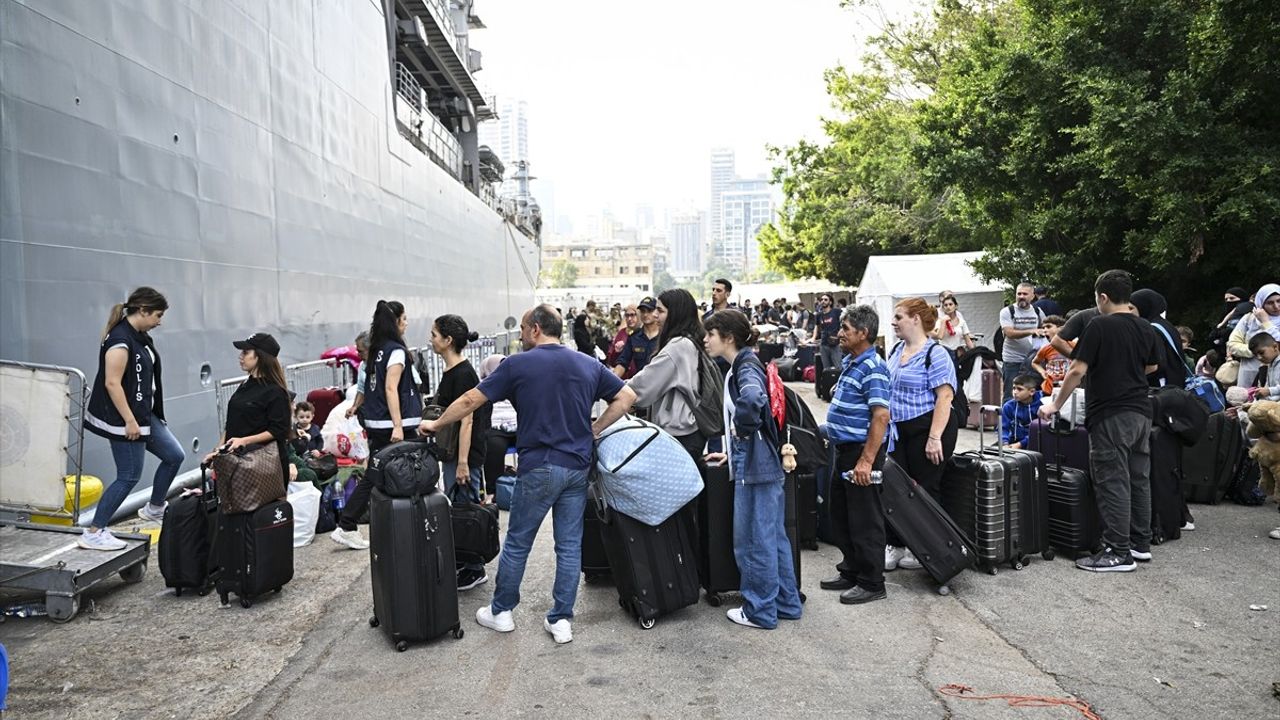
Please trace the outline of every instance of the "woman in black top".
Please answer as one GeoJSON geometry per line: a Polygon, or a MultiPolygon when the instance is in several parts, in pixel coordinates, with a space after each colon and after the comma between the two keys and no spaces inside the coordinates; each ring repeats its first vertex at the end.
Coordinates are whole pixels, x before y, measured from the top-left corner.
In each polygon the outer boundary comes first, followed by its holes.
{"type": "Polygon", "coordinates": [[[593,357],[595,356],[595,347],[591,339],[591,330],[589,326],[589,316],[584,313],[578,315],[574,318],[573,333],[574,342],[578,351],[593,357]]]}
{"type": "MultiPolygon", "coordinates": [[[[291,431],[290,404],[283,370],[277,358],[280,348],[278,342],[269,334],[257,333],[247,339],[233,342],[234,346],[240,350],[239,363],[242,370],[248,374],[248,379],[239,386],[228,402],[225,425],[220,447],[233,451],[244,446],[274,442],[277,447],[281,469],[281,496],[285,493],[289,475],[289,464],[286,446],[291,431]]],[[[210,463],[217,452],[206,454],[205,463],[210,463]]]]}
{"type": "MultiPolygon", "coordinates": [[[[417,437],[417,427],[421,421],[422,407],[421,399],[411,371],[414,360],[403,339],[408,321],[404,306],[400,302],[380,300],[375,309],[369,333],[368,368],[366,372],[366,391],[362,408],[363,423],[368,437],[370,457],[387,445],[417,437]]],[[[333,541],[354,549],[367,549],[368,543],[357,530],[357,522],[367,507],[371,490],[370,483],[361,480],[345,506],[337,527],[331,535],[333,541]]]]}
{"type": "Polygon", "coordinates": [[[91,525],[78,540],[79,547],[108,551],[123,549],[127,544],[113,535],[105,527],[141,477],[146,451],[156,456],[161,460],[153,479],[150,503],[137,512],[143,520],[159,522],[163,517],[166,494],[185,457],[183,449],[168,429],[164,419],[160,356],[149,333],[160,325],[168,304],[164,296],[150,287],[140,287],[132,292],[126,302],[117,304],[112,308],[100,347],[98,369],[84,421],[86,429],[109,440],[118,475],[97,504],[91,525]]]}
{"type": "MultiPolygon", "coordinates": [[[[484,467],[492,407],[486,403],[454,425],[456,443],[454,448],[441,448],[446,453],[442,474],[446,493],[452,493],[455,485],[462,485],[461,493],[469,502],[480,503],[483,497],[484,467]]],[[[445,408],[480,383],[478,374],[470,362],[461,354],[467,343],[479,339],[477,334],[470,331],[464,320],[456,315],[444,315],[435,319],[431,332],[431,347],[444,361],[445,369],[438,386],[435,404],[445,408]]],[[[464,563],[459,565],[457,579],[459,590],[471,589],[487,580],[484,563],[464,563]]]]}

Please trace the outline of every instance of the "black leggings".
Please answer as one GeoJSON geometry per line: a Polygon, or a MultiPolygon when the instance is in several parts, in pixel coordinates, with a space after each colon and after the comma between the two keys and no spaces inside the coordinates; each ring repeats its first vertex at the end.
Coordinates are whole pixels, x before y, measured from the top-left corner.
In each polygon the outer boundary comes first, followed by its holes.
{"type": "MultiPolygon", "coordinates": [[[[371,493],[371,484],[366,478],[361,477],[350,499],[345,506],[338,522],[340,528],[347,531],[357,530],[357,522],[367,508],[371,493]]],[[[391,429],[366,429],[369,447],[369,454],[370,458],[378,451],[391,444],[391,429]]],[[[416,427],[405,427],[403,436],[406,440],[416,438],[418,433],[416,427]]]]}
{"type": "MultiPolygon", "coordinates": [[[[929,412],[916,418],[896,423],[897,440],[891,456],[899,466],[936,500],[941,501],[941,481],[946,465],[954,450],[958,434],[958,422],[948,422],[941,436],[943,461],[936,465],[927,457],[925,449],[931,429],[933,413],[929,412]]],[[[893,531],[891,527],[885,527],[889,545],[902,548],[905,544],[893,531]]]]}
{"type": "Polygon", "coordinates": [[[693,433],[682,436],[675,436],[675,438],[690,455],[693,459],[701,475],[705,478],[706,474],[706,467],[704,457],[704,451],[707,444],[706,438],[700,431],[696,430],[693,433]]]}

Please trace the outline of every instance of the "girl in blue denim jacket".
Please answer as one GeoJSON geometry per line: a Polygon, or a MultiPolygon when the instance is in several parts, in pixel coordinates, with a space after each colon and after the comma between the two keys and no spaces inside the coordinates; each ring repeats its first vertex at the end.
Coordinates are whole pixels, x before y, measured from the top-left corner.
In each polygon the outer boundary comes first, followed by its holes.
{"type": "Polygon", "coordinates": [[[709,355],[731,362],[731,370],[726,379],[724,400],[727,456],[719,452],[707,456],[708,461],[728,462],[735,487],[734,512],[734,550],[741,577],[742,607],[727,610],[729,620],[745,626],[772,630],[780,619],[799,619],[802,609],[789,541],[785,529],[784,473],[778,451],[777,430],[769,411],[766,374],[763,365],[749,348],[758,338],[745,315],[736,309],[717,311],[705,321],[705,347],[709,355]]]}

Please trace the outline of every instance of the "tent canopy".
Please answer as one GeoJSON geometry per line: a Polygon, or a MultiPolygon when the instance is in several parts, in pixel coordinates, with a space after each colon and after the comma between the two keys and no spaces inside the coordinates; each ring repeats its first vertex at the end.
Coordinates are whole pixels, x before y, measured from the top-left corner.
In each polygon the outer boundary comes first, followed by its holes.
{"type": "Polygon", "coordinates": [[[857,301],[875,307],[881,319],[880,335],[892,335],[889,324],[894,305],[901,299],[918,296],[935,305],[939,291],[950,290],[955,294],[961,311],[972,333],[985,335],[977,343],[988,345],[998,325],[998,315],[1004,304],[1004,287],[983,281],[968,263],[983,256],[983,252],[917,255],[874,256],[870,258],[858,288],[857,301]]]}

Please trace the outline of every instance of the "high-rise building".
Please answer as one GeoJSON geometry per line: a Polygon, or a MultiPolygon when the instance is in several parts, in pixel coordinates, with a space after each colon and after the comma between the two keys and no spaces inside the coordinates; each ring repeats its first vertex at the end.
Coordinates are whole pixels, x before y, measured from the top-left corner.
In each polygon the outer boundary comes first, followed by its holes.
{"type": "Polygon", "coordinates": [[[711,252],[718,256],[720,255],[719,245],[721,241],[723,228],[722,213],[722,196],[735,178],[735,152],[729,148],[714,148],[710,155],[710,210],[709,243],[711,252]]]}
{"type": "Polygon", "coordinates": [[[654,209],[651,205],[645,204],[641,204],[636,207],[636,218],[635,223],[636,229],[643,232],[658,226],[655,223],[655,214],[654,209]]]}
{"type": "Polygon", "coordinates": [[[775,212],[773,196],[767,181],[762,178],[748,180],[733,180],[721,195],[722,235],[716,249],[716,258],[729,266],[746,273],[760,269],[760,254],[756,237],[762,227],[773,221],[775,212]]]}
{"type": "MultiPolygon", "coordinates": [[[[500,97],[497,104],[498,119],[482,123],[478,127],[479,144],[489,146],[498,156],[505,166],[506,177],[510,177],[517,161],[530,161],[528,135],[528,107],[525,101],[510,98],[500,97]]],[[[503,194],[514,192],[514,183],[503,182],[503,194]]]]}
{"type": "Polygon", "coordinates": [[[705,213],[698,211],[686,211],[674,216],[671,223],[669,238],[671,254],[669,272],[676,277],[693,277],[702,274],[705,243],[704,233],[705,213]]]}

